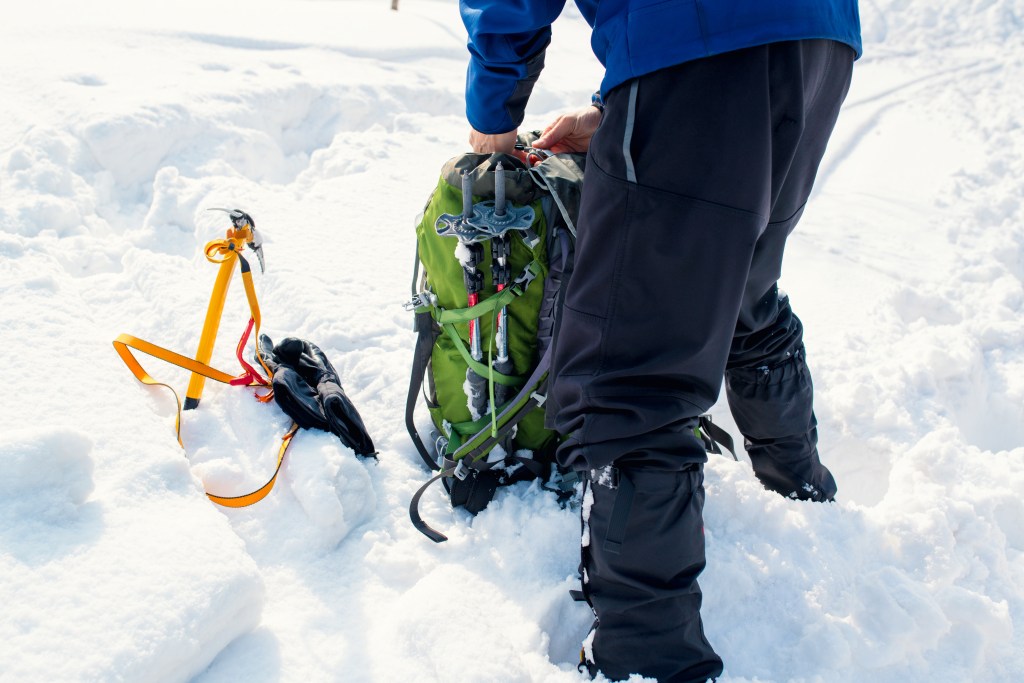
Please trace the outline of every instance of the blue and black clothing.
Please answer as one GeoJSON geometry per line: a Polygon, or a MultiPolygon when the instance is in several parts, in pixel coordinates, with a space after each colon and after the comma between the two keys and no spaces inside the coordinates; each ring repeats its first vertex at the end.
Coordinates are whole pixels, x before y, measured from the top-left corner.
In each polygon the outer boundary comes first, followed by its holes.
{"type": "MultiPolygon", "coordinates": [[[[607,71],[600,88],[605,95],[626,81],[666,67],[743,48],[783,41],[821,38],[846,43],[859,55],[862,51],[858,10],[856,0],[575,0],[579,10],[593,30],[592,49],[607,71]]],[[[483,133],[493,134],[511,131],[521,124],[528,97],[544,64],[544,52],[551,39],[551,25],[564,8],[565,0],[460,0],[460,7],[469,38],[470,61],[466,91],[467,118],[474,128],[483,133]]]]}
{"type": "MultiPolygon", "coordinates": [[[[593,47],[606,66],[603,120],[589,147],[579,220],[575,268],[567,287],[553,358],[547,416],[565,439],[557,452],[560,464],[587,474],[590,495],[582,560],[583,591],[597,618],[587,666],[616,681],[636,672],[666,682],[704,681],[722,674],[722,662],[703,633],[698,577],[705,565],[702,518],[704,445],[694,434],[697,418],[716,402],[722,383],[757,477],[769,490],[804,500],[830,500],[838,490],[830,471],[819,461],[811,379],[805,359],[802,324],[778,286],[785,243],[801,217],[860,51],[856,0],[690,0],[581,2],[577,3],[594,29],[593,47]]],[[[548,25],[563,3],[462,0],[473,51],[467,90],[467,111],[472,125],[482,132],[505,132],[518,126],[549,37],[548,25]]]]}

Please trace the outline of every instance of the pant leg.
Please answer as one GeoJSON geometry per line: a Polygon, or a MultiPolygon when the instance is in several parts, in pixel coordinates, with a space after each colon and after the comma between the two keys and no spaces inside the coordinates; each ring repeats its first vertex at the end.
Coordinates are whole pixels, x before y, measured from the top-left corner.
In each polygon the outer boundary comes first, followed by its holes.
{"type": "Polygon", "coordinates": [[[584,550],[585,582],[597,619],[591,650],[595,669],[616,680],[636,672],[665,680],[702,681],[721,672],[721,661],[704,636],[700,615],[701,594],[697,579],[704,566],[701,472],[706,450],[692,432],[698,417],[716,402],[756,242],[768,221],[771,201],[771,136],[767,48],[757,48],[662,70],[608,94],[604,120],[591,145],[578,228],[576,265],[567,293],[555,349],[551,400],[555,426],[568,437],[557,454],[563,466],[600,469],[612,462],[628,476],[642,470],[645,491],[632,501],[626,538],[618,555],[603,545],[617,494],[594,485],[589,519],[591,544],[584,550]]]}
{"type": "Polygon", "coordinates": [[[777,287],[786,239],[799,222],[819,165],[850,83],[853,56],[848,47],[828,41],[807,41],[774,46],[773,64],[800,68],[805,74],[802,90],[779,88],[773,97],[776,119],[781,121],[773,151],[773,199],[770,219],[755,248],[726,370],[726,392],[731,411],[744,438],[755,474],[766,487],[783,495],[812,500],[830,500],[838,490],[833,476],[819,460],[811,375],[806,364],[801,322],[777,287]]]}
{"type": "Polygon", "coordinates": [[[613,480],[606,471],[589,481],[584,512],[583,581],[584,593],[599,616],[587,663],[614,681],[627,678],[631,673],[641,673],[659,681],[702,682],[722,674],[722,662],[705,637],[699,613],[702,598],[697,579],[705,564],[702,512],[704,499],[703,476],[699,464],[684,471],[671,472],[625,467],[617,470],[613,480]],[[624,513],[616,507],[627,504],[628,520],[621,538],[617,538],[615,517],[624,513]],[[622,540],[622,547],[613,552],[605,545],[622,540]],[[632,489],[631,494],[624,493],[627,482],[632,489]],[[621,497],[631,495],[631,503],[621,497]]]}
{"type": "MultiPolygon", "coordinates": [[[[650,74],[613,91],[607,99],[604,122],[592,142],[580,218],[575,272],[569,285],[555,349],[549,410],[553,425],[567,437],[557,456],[563,466],[596,470],[614,462],[623,471],[655,472],[669,483],[705,460],[704,448],[691,432],[698,415],[715,403],[745,301],[760,299],[748,297],[748,279],[759,242],[787,185],[777,179],[797,167],[804,124],[793,120],[790,106],[794,89],[816,101],[828,71],[792,58],[792,46],[773,61],[773,53],[791,43],[758,47],[700,60],[650,74]]],[[[633,501],[628,533],[618,554],[592,542],[584,557],[598,623],[591,645],[595,667],[615,677],[652,667],[653,676],[672,668],[664,680],[701,680],[714,672],[718,660],[699,627],[700,592],[696,580],[703,567],[701,505],[678,505],[658,535],[631,519],[660,520],[665,499],[653,494],[633,501]],[[673,550],[659,552],[658,538],[673,539],[673,550]],[[621,646],[640,631],[644,645],[621,646]],[[633,555],[645,558],[643,571],[636,571],[633,555]],[[658,624],[657,633],[637,630],[644,624],[658,624]],[[678,577],[676,584],[662,585],[662,577],[678,577]]],[[[601,511],[615,504],[597,491],[590,509],[592,539],[601,538],[601,511]]],[[[687,500],[687,492],[676,484],[673,501],[687,500]]]]}

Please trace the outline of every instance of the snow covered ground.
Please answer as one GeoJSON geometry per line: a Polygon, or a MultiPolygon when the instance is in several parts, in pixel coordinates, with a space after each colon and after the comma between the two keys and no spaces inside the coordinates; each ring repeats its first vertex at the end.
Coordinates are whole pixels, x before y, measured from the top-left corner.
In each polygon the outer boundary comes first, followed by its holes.
{"type": "MultiPolygon", "coordinates": [[[[406,511],[411,494],[427,477],[401,423],[413,337],[405,310],[414,246],[412,225],[445,159],[465,149],[463,31],[453,0],[356,1],[36,2],[4,6],[0,28],[0,331],[8,381],[0,415],[0,681],[578,681],[574,664],[590,612],[568,598],[578,559],[577,516],[534,485],[507,489],[477,518],[449,510],[438,487],[424,498],[423,513],[452,537],[436,546],[411,528],[406,511]],[[361,461],[326,433],[300,432],[274,492],[256,507],[231,511],[209,504],[201,487],[229,495],[263,483],[288,421],[276,406],[256,403],[247,390],[208,383],[201,407],[184,415],[185,459],[173,436],[173,401],[167,392],[138,385],[109,345],[123,331],[188,354],[196,344],[215,271],[200,250],[227,228],[217,206],[245,208],[265,234],[268,271],[257,279],[266,333],[314,340],[334,362],[381,452],[379,464],[361,461]]],[[[1024,0],[864,0],[865,50],[809,210],[792,240],[783,283],[806,324],[824,458],[840,482],[840,504],[825,507],[786,501],[761,489],[746,464],[715,457],[707,467],[705,622],[709,638],[726,661],[728,681],[1020,681],[1024,673],[1024,0]]],[[[526,125],[542,128],[556,112],[586,102],[601,76],[580,17],[570,8],[560,19],[526,125]]],[[[234,283],[213,364],[231,370],[233,342],[247,315],[238,282],[234,283]]],[[[186,373],[142,356],[150,373],[184,389],[186,373]]],[[[723,403],[714,416],[732,427],[723,403]]]]}

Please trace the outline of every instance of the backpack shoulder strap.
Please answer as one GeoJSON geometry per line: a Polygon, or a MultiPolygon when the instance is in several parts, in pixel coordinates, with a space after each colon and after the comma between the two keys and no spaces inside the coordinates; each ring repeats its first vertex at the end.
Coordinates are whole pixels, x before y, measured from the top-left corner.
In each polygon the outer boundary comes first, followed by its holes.
{"type": "Polygon", "coordinates": [[[577,154],[560,154],[547,157],[544,161],[531,169],[530,173],[535,182],[552,197],[571,234],[576,238],[576,229],[573,217],[578,215],[584,171],[585,157],[577,154]]]}
{"type": "Polygon", "coordinates": [[[432,348],[438,334],[429,310],[415,312],[415,329],[417,337],[413,360],[405,413],[405,421],[408,432],[420,456],[430,469],[435,470],[440,468],[431,456],[421,438],[415,425],[414,417],[415,409],[422,386],[427,366],[430,360],[432,348]]]}

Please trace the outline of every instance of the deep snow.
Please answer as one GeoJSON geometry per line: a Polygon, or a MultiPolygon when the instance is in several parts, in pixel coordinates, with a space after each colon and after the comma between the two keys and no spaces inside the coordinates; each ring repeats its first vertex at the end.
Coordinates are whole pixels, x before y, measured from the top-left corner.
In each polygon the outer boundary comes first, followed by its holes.
{"type": "MultiPolygon", "coordinates": [[[[576,657],[591,614],[568,598],[578,561],[579,521],[534,484],[505,489],[478,518],[449,510],[438,487],[424,498],[423,513],[452,539],[435,546],[407,522],[408,499],[427,476],[401,424],[413,338],[406,311],[414,245],[412,225],[445,159],[465,149],[463,30],[453,1],[403,0],[395,13],[386,0],[136,3],[119,0],[72,4],[42,0],[4,9],[0,34],[0,347],[6,350],[8,387],[0,418],[0,681],[577,681],[576,657]],[[200,251],[227,227],[216,206],[245,208],[265,235],[268,271],[257,279],[266,333],[314,340],[331,357],[382,454],[377,465],[360,460],[327,433],[299,433],[273,494],[252,509],[226,510],[208,503],[201,486],[225,495],[256,487],[268,476],[287,417],[242,389],[208,383],[200,409],[184,414],[184,457],[173,436],[173,398],[135,382],[109,344],[122,331],[188,354],[195,349],[215,271],[200,251]]],[[[1024,679],[1024,97],[1024,1],[986,0],[937,5],[919,0],[866,0],[861,4],[866,48],[807,213],[792,240],[782,282],[806,324],[824,459],[840,481],[840,504],[821,506],[787,501],[761,489],[746,464],[715,457],[706,467],[708,568],[703,577],[707,636],[724,657],[728,681],[1015,681],[1024,679]]],[[[582,19],[570,8],[558,21],[546,68],[531,103],[526,126],[541,128],[560,110],[586,103],[600,76],[582,19]]],[[[233,370],[232,347],[247,315],[238,281],[233,284],[213,364],[233,370]]],[[[187,374],[143,356],[149,372],[183,390],[187,374]]],[[[733,428],[723,403],[715,420],[733,428]]]]}

